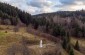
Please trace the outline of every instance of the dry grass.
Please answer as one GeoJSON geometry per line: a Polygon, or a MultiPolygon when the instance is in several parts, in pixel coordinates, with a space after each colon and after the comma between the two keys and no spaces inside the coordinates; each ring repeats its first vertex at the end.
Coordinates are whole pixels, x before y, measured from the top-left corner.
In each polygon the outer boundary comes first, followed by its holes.
{"type": "MultiPolygon", "coordinates": [[[[60,47],[60,46],[58,43],[54,44],[54,42],[50,41],[45,38],[43,38],[39,36],[27,33],[25,29],[27,28],[25,27],[21,27],[18,32],[14,33],[16,32],[13,32],[13,28],[15,28],[13,26],[9,26],[8,28],[8,26],[0,25],[0,55],[6,55],[6,52],[7,48],[8,48],[14,44],[19,44],[22,39],[22,35],[23,36],[26,38],[27,46],[30,50],[30,55],[42,55],[40,54],[44,55],[47,54],[54,55],[60,52],[61,52],[61,55],[68,55],[68,54],[64,49],[63,51],[62,47],[60,47]],[[43,42],[43,48],[41,48],[39,47],[39,43],[42,38],[43,42]],[[4,32],[7,31],[7,33],[4,32]]],[[[79,40],[79,44],[80,42],[82,46],[85,46],[84,42],[85,44],[85,41],[83,39],[81,40],[79,40]]],[[[74,51],[75,55],[83,55],[81,53],[75,50],[74,51]]],[[[76,38],[72,38],[72,42],[74,45],[77,39],[76,38]]],[[[17,54],[17,55],[21,55],[19,54],[21,53],[17,54]]]]}
{"type": "Polygon", "coordinates": [[[46,45],[43,45],[43,48],[40,48],[39,45],[29,46],[29,48],[31,48],[33,50],[34,53],[30,53],[34,55],[41,55],[42,54],[43,55],[44,53],[48,53],[49,54],[49,53],[54,53],[55,52],[55,46],[50,45],[50,46],[48,45],[48,47],[46,45]],[[35,54],[34,54],[35,53],[35,54]]]}
{"type": "Polygon", "coordinates": [[[76,50],[74,50],[74,55],[83,55],[83,54],[76,50]]]}
{"type": "Polygon", "coordinates": [[[83,47],[85,47],[85,39],[77,38],[73,38],[72,36],[71,40],[73,41],[71,41],[74,45],[78,39],[79,42],[79,45],[83,47]]]}
{"type": "Polygon", "coordinates": [[[0,28],[4,28],[1,30],[0,31],[1,31],[0,34],[0,55],[6,55],[6,50],[11,46],[16,43],[16,44],[20,43],[21,39],[22,41],[22,36],[24,36],[26,38],[28,45],[27,45],[29,49],[30,47],[30,55],[39,55],[42,53],[39,54],[40,50],[41,50],[43,55],[44,52],[52,52],[53,53],[55,49],[56,46],[55,45],[53,42],[47,40],[47,39],[39,37],[39,36],[34,35],[27,33],[26,34],[25,28],[20,28],[19,32],[15,32],[17,33],[13,32],[12,28],[13,30],[13,26],[8,26],[10,27],[2,25],[1,24],[0,28]],[[43,42],[43,46],[44,46],[42,49],[39,47],[39,43],[42,38],[43,42]],[[4,32],[7,31],[7,33],[4,32]],[[49,47],[46,46],[49,45],[49,47]],[[49,44],[50,42],[50,46],[49,44]],[[37,51],[36,52],[36,50],[37,50],[37,51]]]}
{"type": "Polygon", "coordinates": [[[71,38],[71,42],[74,46],[75,44],[78,39],[80,50],[80,51],[75,50],[75,54],[80,55],[81,55],[85,54],[85,40],[81,38],[77,38],[73,37],[71,38]]]}

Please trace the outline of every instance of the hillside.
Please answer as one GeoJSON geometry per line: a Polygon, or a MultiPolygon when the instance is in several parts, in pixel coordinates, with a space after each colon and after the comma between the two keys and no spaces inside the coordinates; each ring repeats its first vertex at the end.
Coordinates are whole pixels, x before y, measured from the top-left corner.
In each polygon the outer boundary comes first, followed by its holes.
{"type": "MultiPolygon", "coordinates": [[[[27,52],[31,54],[29,55],[36,55],[45,54],[43,53],[48,54],[54,55],[52,54],[59,54],[56,52],[59,52],[59,49],[62,49],[62,47],[60,47],[58,43],[56,44],[53,42],[46,39],[42,37],[31,34],[26,32],[25,29],[26,28],[21,27],[19,31],[15,33],[13,30],[14,27],[12,26],[8,26],[10,27],[2,25],[1,24],[0,28],[2,28],[4,29],[0,29],[0,55],[8,55],[6,54],[10,55],[7,53],[9,50],[9,53],[12,54],[10,51],[13,51],[11,52],[16,51],[14,50],[19,51],[19,52],[18,53],[16,52],[15,54],[19,55],[24,53],[20,52],[21,51],[22,51],[24,50],[20,50],[20,51],[18,49],[17,50],[15,49],[10,49],[13,48],[23,48],[22,46],[23,46],[21,42],[24,41],[25,41],[27,47],[30,52],[27,52]],[[40,48],[39,45],[40,40],[43,40],[43,48],[40,48]],[[24,40],[21,38],[26,38],[24,40]],[[41,50],[43,52],[38,52],[41,50]],[[3,28],[4,26],[5,28],[3,28]],[[6,31],[7,29],[7,33],[6,31]]],[[[65,50],[62,50],[62,55],[64,52],[63,51],[65,50]]]]}
{"type": "Polygon", "coordinates": [[[6,3],[1,3],[0,1],[0,55],[85,55],[85,44],[84,46],[85,40],[84,41],[85,35],[85,12],[84,10],[76,11],[59,11],[52,13],[45,13],[36,15],[32,15],[19,9],[16,7],[10,5],[6,3]],[[42,43],[43,47],[40,47],[40,42],[42,39],[42,43]]]}
{"type": "MultiPolygon", "coordinates": [[[[50,55],[48,54],[53,55],[61,53],[61,55],[68,55],[68,53],[62,48],[60,43],[59,42],[57,43],[51,41],[47,39],[42,36],[38,36],[33,34],[28,33],[25,31],[25,27],[21,27],[18,32],[15,33],[13,30],[14,26],[8,26],[10,27],[3,25],[1,25],[0,28],[0,55],[7,55],[8,54],[9,55],[9,53],[12,55],[12,53],[15,52],[16,53],[15,54],[19,55],[24,53],[20,52],[25,50],[18,50],[22,48],[23,48],[22,45],[23,47],[22,42],[22,41],[26,41],[23,43],[26,43],[26,45],[29,51],[29,53],[28,51],[29,55],[41,55],[39,54],[46,55],[50,55]],[[43,40],[43,48],[40,48],[39,45],[40,40],[43,40]],[[26,38],[24,40],[21,38],[26,38]],[[15,49],[16,47],[17,49],[17,50],[15,49]],[[17,52],[14,51],[19,51],[17,52]],[[12,52],[10,52],[11,50],[12,52]],[[6,28],[3,28],[4,27],[6,28]],[[1,29],[2,28],[4,29],[1,29]]],[[[75,54],[76,55],[84,55],[82,53],[76,50],[74,50],[75,54]]],[[[74,41],[76,41],[75,39],[74,41]]],[[[83,47],[85,47],[84,45],[83,47]]]]}

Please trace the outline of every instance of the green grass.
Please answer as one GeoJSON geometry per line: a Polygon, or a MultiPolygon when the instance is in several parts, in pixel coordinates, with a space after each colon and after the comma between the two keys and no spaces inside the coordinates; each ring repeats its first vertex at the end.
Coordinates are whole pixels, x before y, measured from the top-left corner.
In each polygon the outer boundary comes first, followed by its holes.
{"type": "Polygon", "coordinates": [[[0,32],[0,45],[9,45],[10,43],[19,41],[20,37],[19,39],[19,35],[16,35],[16,36],[13,34],[9,34],[4,32],[0,32]]]}
{"type": "Polygon", "coordinates": [[[0,36],[5,36],[6,34],[7,33],[1,32],[0,31],[0,36]]]}

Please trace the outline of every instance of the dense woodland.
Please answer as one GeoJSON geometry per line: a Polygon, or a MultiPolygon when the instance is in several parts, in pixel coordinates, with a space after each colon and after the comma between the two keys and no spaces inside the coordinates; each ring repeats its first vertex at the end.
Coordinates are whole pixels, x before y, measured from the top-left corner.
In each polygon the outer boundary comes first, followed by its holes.
{"type": "Polygon", "coordinates": [[[1,3],[0,1],[0,18],[1,24],[6,24],[17,25],[19,19],[20,20],[25,24],[28,25],[30,23],[31,15],[26,12],[22,11],[16,7],[14,7],[8,4],[4,3],[1,3]]]}
{"type": "MultiPolygon", "coordinates": [[[[51,34],[53,34],[55,36],[61,36],[65,35],[66,31],[67,32],[71,33],[68,35],[79,37],[85,37],[84,32],[85,34],[85,11],[83,10],[79,10],[81,11],[61,11],[53,13],[41,14],[33,16],[34,18],[35,16],[37,20],[41,19],[42,21],[42,19],[46,21],[41,22],[43,23],[47,23],[45,24],[46,30],[47,31],[49,31],[47,32],[52,31],[51,34]],[[46,19],[47,20],[45,20],[45,19],[46,19]]],[[[39,24],[40,24],[40,23],[39,22],[39,24]]]]}

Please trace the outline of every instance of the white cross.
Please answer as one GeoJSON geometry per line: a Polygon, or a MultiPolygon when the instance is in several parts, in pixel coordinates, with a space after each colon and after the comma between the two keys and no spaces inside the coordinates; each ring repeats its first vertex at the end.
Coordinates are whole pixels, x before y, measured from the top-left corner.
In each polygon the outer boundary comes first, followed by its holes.
{"type": "Polygon", "coordinates": [[[40,47],[42,48],[43,47],[42,44],[42,40],[40,40],[40,47]]]}

